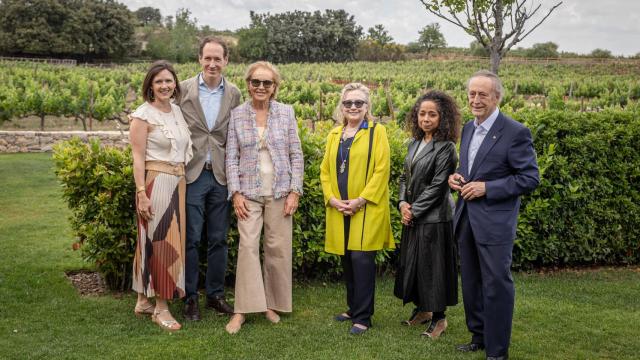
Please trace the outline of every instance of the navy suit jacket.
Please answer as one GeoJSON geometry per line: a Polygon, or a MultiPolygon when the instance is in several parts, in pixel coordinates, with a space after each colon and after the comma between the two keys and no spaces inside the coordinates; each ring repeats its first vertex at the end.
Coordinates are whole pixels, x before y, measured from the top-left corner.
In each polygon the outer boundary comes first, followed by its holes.
{"type": "Polygon", "coordinates": [[[461,139],[459,167],[457,171],[467,182],[476,181],[484,181],[486,186],[486,196],[468,201],[458,198],[454,220],[456,227],[465,206],[476,243],[484,244],[505,244],[514,242],[521,195],[532,192],[539,183],[539,173],[530,130],[520,123],[500,113],[481,144],[474,160],[472,170],[468,172],[468,151],[474,130],[473,120],[469,122],[463,127],[461,139]]]}

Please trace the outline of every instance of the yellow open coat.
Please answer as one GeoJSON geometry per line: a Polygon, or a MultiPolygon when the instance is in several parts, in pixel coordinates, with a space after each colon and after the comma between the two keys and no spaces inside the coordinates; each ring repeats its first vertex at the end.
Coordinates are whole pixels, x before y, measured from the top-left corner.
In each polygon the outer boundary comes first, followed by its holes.
{"type": "MultiPolygon", "coordinates": [[[[349,199],[361,197],[367,200],[367,206],[351,217],[348,250],[370,251],[395,247],[391,231],[389,202],[390,150],[385,127],[378,123],[375,128],[366,186],[365,179],[370,133],[374,121],[369,121],[367,129],[361,129],[356,135],[349,152],[348,195],[349,199]]],[[[343,125],[333,129],[328,135],[324,157],[321,166],[321,180],[326,210],[325,252],[344,255],[344,227],[343,214],[328,204],[331,197],[341,198],[337,181],[336,161],[343,125]]]]}

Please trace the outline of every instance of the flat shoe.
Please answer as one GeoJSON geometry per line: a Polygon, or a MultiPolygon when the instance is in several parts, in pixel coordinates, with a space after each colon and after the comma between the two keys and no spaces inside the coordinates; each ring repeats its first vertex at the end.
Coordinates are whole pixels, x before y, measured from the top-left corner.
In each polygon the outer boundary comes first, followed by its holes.
{"type": "Polygon", "coordinates": [[[343,313],[336,315],[334,318],[335,321],[342,322],[349,320],[351,320],[351,317],[345,313],[343,313]]]}
{"type": "Polygon", "coordinates": [[[137,304],[134,309],[134,312],[137,317],[143,317],[147,315],[154,315],[155,305],[148,303],[146,307],[142,306],[141,306],[137,304]]]}
{"type": "Polygon", "coordinates": [[[361,335],[365,333],[368,329],[369,328],[363,328],[353,325],[350,330],[349,333],[352,335],[361,335]]]}
{"type": "Polygon", "coordinates": [[[176,331],[181,329],[181,325],[174,319],[162,320],[159,319],[158,315],[165,312],[169,313],[169,310],[161,310],[159,311],[154,311],[154,312],[152,316],[152,321],[159,325],[163,330],[169,331],[171,332],[176,331]]]}

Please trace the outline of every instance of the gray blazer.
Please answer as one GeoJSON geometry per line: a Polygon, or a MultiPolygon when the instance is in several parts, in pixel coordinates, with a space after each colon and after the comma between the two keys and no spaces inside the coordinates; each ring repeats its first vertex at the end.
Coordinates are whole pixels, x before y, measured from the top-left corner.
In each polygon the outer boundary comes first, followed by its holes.
{"type": "Polygon", "coordinates": [[[238,88],[225,78],[224,93],[219,113],[215,125],[210,132],[208,129],[202,106],[199,100],[199,91],[198,74],[196,76],[185,80],[180,83],[182,95],[178,104],[189,127],[193,148],[193,157],[186,167],[186,183],[193,183],[200,175],[205,163],[207,149],[211,148],[211,157],[213,174],[218,183],[226,186],[225,157],[225,151],[230,111],[241,103],[241,94],[238,88]]]}

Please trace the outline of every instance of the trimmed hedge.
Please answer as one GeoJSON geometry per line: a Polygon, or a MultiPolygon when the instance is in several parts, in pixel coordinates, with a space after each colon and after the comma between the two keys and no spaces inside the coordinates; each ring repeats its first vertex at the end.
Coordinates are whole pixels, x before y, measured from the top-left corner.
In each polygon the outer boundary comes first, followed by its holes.
{"type": "MultiPolygon", "coordinates": [[[[551,265],[640,264],[640,124],[635,111],[609,110],[597,113],[584,113],[522,109],[512,115],[532,130],[542,178],[540,186],[530,195],[523,198],[515,245],[513,266],[517,269],[551,265]]],[[[72,211],[71,225],[78,238],[85,260],[93,262],[105,276],[110,288],[125,289],[130,286],[131,268],[135,238],[134,188],[130,149],[101,148],[97,140],[86,144],[75,138],[54,147],[55,170],[63,186],[63,195],[72,211]]],[[[294,220],[293,259],[294,274],[299,277],[333,277],[341,273],[339,257],[324,252],[324,209],[319,174],[326,135],[333,125],[327,122],[314,123],[314,129],[300,125],[300,134],[305,160],[304,194],[294,220]]],[[[395,208],[400,174],[409,136],[394,123],[385,124],[389,137],[392,165],[390,182],[393,234],[399,242],[401,227],[399,213],[395,208]]],[[[233,217],[229,234],[229,277],[234,275],[237,253],[237,233],[233,217]]],[[[396,255],[394,251],[378,252],[377,261],[382,271],[391,268],[396,255]]]]}

